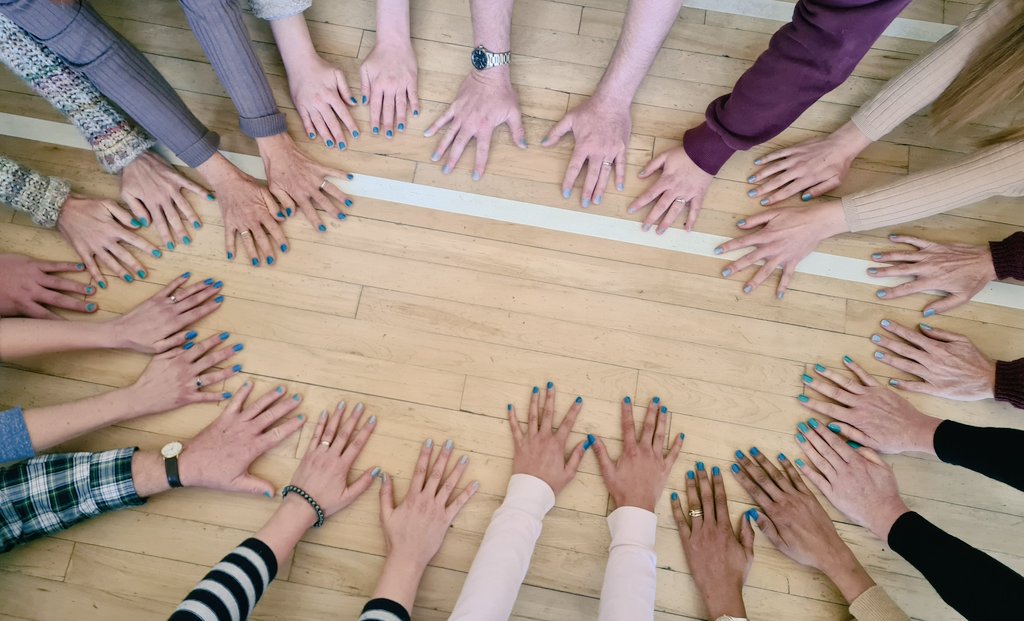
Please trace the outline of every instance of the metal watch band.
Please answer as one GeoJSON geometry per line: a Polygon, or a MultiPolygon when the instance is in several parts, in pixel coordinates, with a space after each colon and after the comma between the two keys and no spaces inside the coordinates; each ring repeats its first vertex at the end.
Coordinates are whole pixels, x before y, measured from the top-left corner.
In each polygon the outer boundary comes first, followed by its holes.
{"type": "Polygon", "coordinates": [[[182,487],[179,476],[178,461],[178,455],[171,457],[165,457],[164,460],[165,470],[168,483],[171,488],[178,488],[182,487]]]}
{"type": "Polygon", "coordinates": [[[510,59],[511,53],[508,51],[503,53],[498,53],[486,52],[488,60],[488,68],[506,65],[510,64],[510,59]]]}

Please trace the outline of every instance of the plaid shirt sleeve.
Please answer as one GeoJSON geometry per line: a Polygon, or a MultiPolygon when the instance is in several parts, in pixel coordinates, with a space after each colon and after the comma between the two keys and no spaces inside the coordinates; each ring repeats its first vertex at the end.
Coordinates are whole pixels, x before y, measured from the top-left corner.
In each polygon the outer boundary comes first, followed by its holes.
{"type": "Polygon", "coordinates": [[[146,503],[136,494],[131,469],[132,457],[137,448],[125,448],[101,453],[77,453],[44,455],[0,469],[0,553],[8,551],[15,546],[65,529],[77,523],[105,512],[146,503]]]}

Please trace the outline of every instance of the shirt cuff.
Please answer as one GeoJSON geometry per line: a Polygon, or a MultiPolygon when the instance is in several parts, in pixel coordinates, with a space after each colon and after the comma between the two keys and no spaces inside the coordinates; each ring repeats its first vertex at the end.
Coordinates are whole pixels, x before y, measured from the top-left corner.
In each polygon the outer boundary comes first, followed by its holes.
{"type": "Polygon", "coordinates": [[[402,605],[392,600],[384,598],[376,598],[367,602],[358,621],[410,621],[410,615],[402,605]]]}
{"type": "Polygon", "coordinates": [[[994,389],[994,396],[997,401],[1006,401],[1018,408],[1024,409],[1024,358],[1013,361],[996,361],[996,373],[994,389]]]}
{"type": "Polygon", "coordinates": [[[302,13],[311,6],[313,0],[250,0],[250,6],[253,13],[257,18],[270,21],[290,17],[294,15],[302,13]]]}
{"type": "Polygon", "coordinates": [[[611,546],[626,545],[633,545],[654,551],[656,535],[657,519],[655,513],[636,507],[627,506],[618,508],[606,518],[612,539],[611,546]]]}
{"type": "Polygon", "coordinates": [[[24,420],[23,410],[19,406],[12,409],[0,412],[0,463],[20,461],[34,457],[36,453],[31,443],[31,439],[24,420]]]}
{"type": "Polygon", "coordinates": [[[197,141],[182,151],[176,154],[185,164],[191,168],[196,168],[205,162],[217,152],[219,144],[219,135],[212,131],[208,131],[205,135],[197,141]]]}
{"type": "Polygon", "coordinates": [[[729,146],[722,137],[711,128],[706,121],[684,133],[683,147],[690,159],[709,175],[716,175],[728,159],[737,151],[729,146]]]}
{"type": "Polygon", "coordinates": [[[132,475],[132,458],[138,447],[132,447],[92,454],[89,456],[90,482],[89,488],[93,499],[99,512],[112,511],[127,507],[144,505],[146,501],[137,494],[132,475]]]}
{"type": "Polygon", "coordinates": [[[540,522],[553,507],[555,502],[555,495],[551,487],[541,479],[527,474],[514,474],[510,479],[502,506],[518,509],[534,517],[540,522]]]}
{"type": "Polygon", "coordinates": [[[851,602],[849,607],[850,613],[857,621],[903,621],[908,618],[905,614],[881,586],[875,585],[865,591],[851,602]]]}
{"type": "Polygon", "coordinates": [[[285,118],[278,110],[273,113],[265,116],[254,118],[240,118],[240,128],[246,135],[252,138],[259,138],[273,136],[286,132],[287,128],[285,118]]]}
{"type": "Polygon", "coordinates": [[[1024,232],[1018,231],[1001,241],[991,241],[989,245],[997,278],[1001,280],[1012,278],[1024,280],[1024,232]]]}

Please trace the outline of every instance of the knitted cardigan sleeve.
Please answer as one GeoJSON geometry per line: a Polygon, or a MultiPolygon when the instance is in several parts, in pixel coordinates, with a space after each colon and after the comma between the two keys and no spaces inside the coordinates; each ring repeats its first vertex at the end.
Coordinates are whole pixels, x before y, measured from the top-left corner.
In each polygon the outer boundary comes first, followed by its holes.
{"type": "Polygon", "coordinates": [[[255,16],[261,19],[270,21],[290,17],[303,12],[311,6],[313,0],[249,0],[249,4],[252,11],[255,16]]]}
{"type": "Polygon", "coordinates": [[[20,211],[27,212],[38,226],[55,229],[61,208],[70,192],[70,187],[65,181],[56,177],[49,177],[27,168],[5,157],[0,156],[0,202],[20,211]]]}
{"type": "Polygon", "coordinates": [[[87,78],[73,70],[64,61],[6,17],[0,14],[0,60],[38,94],[48,100],[60,113],[71,121],[91,146],[102,168],[111,173],[118,172],[155,144],[155,140],[135,124],[111,102],[104,97],[87,78]]]}

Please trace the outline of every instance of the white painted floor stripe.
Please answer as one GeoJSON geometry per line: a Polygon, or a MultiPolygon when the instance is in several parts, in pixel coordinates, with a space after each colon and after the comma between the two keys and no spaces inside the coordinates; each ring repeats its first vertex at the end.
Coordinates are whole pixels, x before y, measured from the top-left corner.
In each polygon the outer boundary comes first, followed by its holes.
{"type": "MultiPolygon", "coordinates": [[[[684,0],[683,5],[686,7],[730,14],[787,22],[791,21],[795,3],[776,0],[684,0]]],[[[931,42],[937,41],[955,28],[955,26],[944,24],[904,18],[896,18],[883,34],[887,36],[931,42]]]]}
{"type": "MultiPolygon", "coordinates": [[[[587,212],[558,208],[358,174],[353,181],[337,181],[338,185],[353,195],[446,212],[541,228],[707,257],[715,257],[713,249],[730,238],[698,232],[687,233],[679,229],[670,229],[662,236],[642,232],[637,222],[587,212]]],[[[72,125],[4,113],[0,113],[0,134],[81,149],[89,149],[89,145],[72,125]]],[[[870,278],[865,272],[868,267],[880,265],[870,261],[814,252],[799,265],[797,272],[876,286],[893,286],[906,280],[870,278]]],[[[973,299],[978,302],[1024,310],[1024,287],[997,282],[990,284],[973,299]]],[[[226,157],[250,175],[265,180],[262,162],[259,157],[223,151],[226,157]]],[[[167,151],[161,150],[162,154],[178,165],[184,164],[167,151]]],[[[734,252],[718,258],[733,259],[742,256],[743,252],[734,252]]]]}

